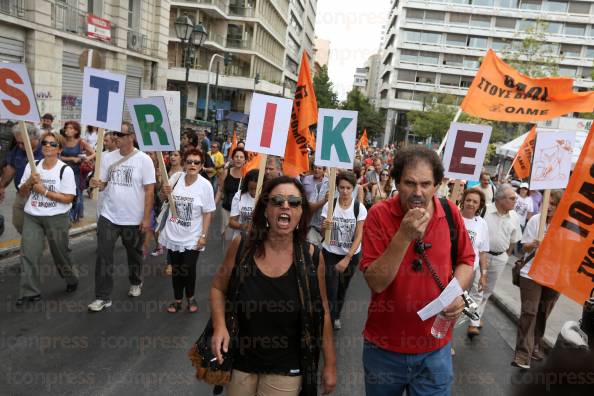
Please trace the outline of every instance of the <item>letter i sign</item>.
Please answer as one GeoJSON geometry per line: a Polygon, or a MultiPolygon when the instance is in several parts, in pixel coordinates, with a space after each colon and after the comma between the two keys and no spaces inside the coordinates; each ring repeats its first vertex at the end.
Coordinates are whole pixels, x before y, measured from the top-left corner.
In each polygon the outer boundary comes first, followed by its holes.
{"type": "Polygon", "coordinates": [[[250,112],[250,116],[246,138],[246,150],[269,155],[284,156],[290,121],[291,113],[293,105],[292,100],[288,99],[265,95],[258,94],[254,94],[251,105],[250,112]]]}

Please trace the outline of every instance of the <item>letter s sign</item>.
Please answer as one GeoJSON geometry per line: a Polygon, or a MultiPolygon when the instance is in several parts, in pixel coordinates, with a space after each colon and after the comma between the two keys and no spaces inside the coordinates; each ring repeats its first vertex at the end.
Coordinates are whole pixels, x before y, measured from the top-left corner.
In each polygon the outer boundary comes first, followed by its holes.
{"type": "Polygon", "coordinates": [[[24,121],[39,122],[40,118],[32,88],[27,70],[24,64],[16,63],[0,64],[0,118],[24,121]]]}

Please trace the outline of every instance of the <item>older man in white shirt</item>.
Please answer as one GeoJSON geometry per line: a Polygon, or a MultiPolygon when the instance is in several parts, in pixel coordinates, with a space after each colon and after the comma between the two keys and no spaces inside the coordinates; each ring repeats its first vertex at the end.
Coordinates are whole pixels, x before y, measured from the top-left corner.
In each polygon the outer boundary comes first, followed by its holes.
{"type": "Polygon", "coordinates": [[[483,291],[479,292],[475,289],[470,296],[478,303],[479,307],[478,312],[480,319],[475,321],[471,321],[468,331],[468,336],[474,336],[480,334],[481,324],[486,305],[495,287],[497,280],[503,271],[514,246],[522,238],[522,233],[517,215],[513,209],[515,205],[517,197],[513,187],[509,184],[501,184],[495,192],[495,203],[487,205],[486,212],[484,216],[488,226],[490,236],[489,241],[490,250],[488,253],[488,269],[483,270],[487,272],[487,284],[483,291]]]}

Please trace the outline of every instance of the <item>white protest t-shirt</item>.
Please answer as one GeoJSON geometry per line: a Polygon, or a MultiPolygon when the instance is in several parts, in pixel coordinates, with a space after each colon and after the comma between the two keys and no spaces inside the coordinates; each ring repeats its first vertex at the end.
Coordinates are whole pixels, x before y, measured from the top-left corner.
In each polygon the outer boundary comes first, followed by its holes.
{"type": "MultiPolygon", "coordinates": [[[[241,225],[247,224],[252,221],[252,213],[255,206],[255,199],[247,192],[243,194],[239,191],[234,195],[232,202],[230,217],[239,216],[238,221],[241,225]]],[[[233,237],[234,238],[242,233],[238,230],[234,230],[233,237]]]]}
{"type": "MultiPolygon", "coordinates": [[[[170,215],[159,237],[159,243],[169,249],[175,251],[195,250],[198,240],[203,232],[203,214],[206,213],[214,212],[216,208],[214,200],[214,195],[212,186],[209,181],[199,175],[196,181],[187,187],[185,180],[185,173],[183,173],[176,184],[172,194],[176,209],[177,217],[175,218],[170,215]]],[[[172,175],[172,179],[178,178],[172,175]]]]}
{"type": "Polygon", "coordinates": [[[476,216],[472,219],[468,219],[462,216],[465,225],[471,241],[475,255],[474,270],[477,270],[479,267],[479,252],[487,252],[490,250],[489,245],[489,235],[488,226],[485,220],[481,216],[476,216]]]}
{"type": "Polygon", "coordinates": [[[117,166],[108,174],[108,170],[111,165],[123,158],[119,150],[103,154],[101,166],[101,180],[108,183],[105,192],[100,214],[111,222],[118,225],[139,225],[142,221],[144,214],[144,201],[145,197],[144,186],[155,183],[155,169],[151,158],[143,152],[138,152],[130,158],[117,166]]]}
{"type": "MultiPolygon", "coordinates": [[[[73,169],[69,166],[65,166],[61,180],[60,177],[60,171],[66,164],[59,160],[52,169],[47,170],[43,168],[43,159],[36,165],[37,171],[40,175],[42,183],[49,192],[56,192],[76,196],[76,186],[73,169]]],[[[25,213],[35,216],[52,216],[67,213],[72,207],[72,203],[66,204],[57,202],[32,190],[31,191],[24,208],[25,213]]],[[[31,174],[31,169],[29,164],[27,164],[24,171],[19,188],[28,180],[31,174]]]]}
{"type": "Polygon", "coordinates": [[[533,208],[533,202],[531,196],[523,197],[517,194],[516,205],[514,209],[517,214],[519,218],[521,227],[524,227],[526,223],[527,214],[534,211],[533,208]]]}
{"type": "MultiPolygon", "coordinates": [[[[333,222],[330,241],[324,241],[323,248],[332,253],[339,255],[347,255],[352,245],[355,235],[356,227],[357,222],[366,220],[367,210],[363,204],[359,202],[359,209],[358,218],[355,220],[354,207],[355,199],[352,199],[349,209],[342,209],[337,199],[332,218],[333,222]]],[[[326,203],[322,209],[322,221],[328,217],[328,203],[326,203]]],[[[360,244],[355,253],[359,253],[361,246],[360,244]]]]}
{"type": "MultiPolygon", "coordinates": [[[[538,232],[541,213],[536,214],[528,220],[526,227],[522,236],[521,243],[524,244],[530,243],[538,238],[538,232]]],[[[529,279],[533,279],[528,275],[534,260],[534,256],[522,267],[520,274],[522,276],[529,279]]],[[[548,230],[548,224],[545,223],[545,227],[544,236],[548,230]]],[[[524,253],[524,259],[526,259],[532,252],[530,253],[524,253]]]]}

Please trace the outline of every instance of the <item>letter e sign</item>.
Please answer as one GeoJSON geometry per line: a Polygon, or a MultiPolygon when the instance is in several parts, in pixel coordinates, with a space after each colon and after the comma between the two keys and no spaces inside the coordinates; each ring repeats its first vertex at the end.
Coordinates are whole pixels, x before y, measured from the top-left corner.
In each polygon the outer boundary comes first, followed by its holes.
{"type": "Polygon", "coordinates": [[[451,179],[455,179],[470,180],[474,181],[479,180],[492,130],[492,126],[484,125],[456,123],[452,123],[448,132],[448,137],[443,158],[443,163],[445,171],[445,176],[451,179]]]}

